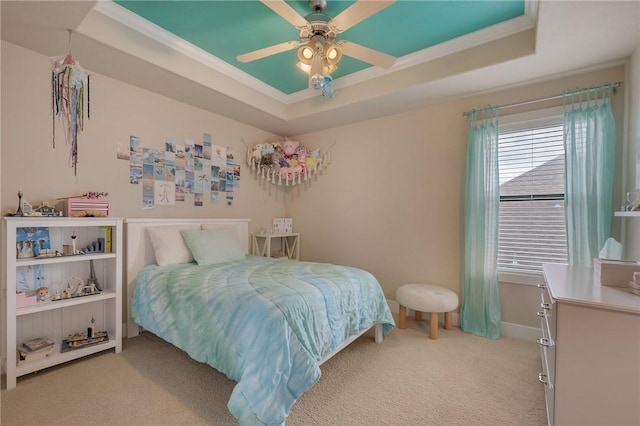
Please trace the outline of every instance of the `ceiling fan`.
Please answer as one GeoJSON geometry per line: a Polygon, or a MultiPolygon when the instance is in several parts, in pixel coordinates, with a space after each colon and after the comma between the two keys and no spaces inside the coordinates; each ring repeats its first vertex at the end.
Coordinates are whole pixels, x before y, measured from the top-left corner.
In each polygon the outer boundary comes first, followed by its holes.
{"type": "Polygon", "coordinates": [[[300,41],[288,41],[237,56],[237,60],[244,63],[254,61],[269,56],[297,48],[299,61],[297,66],[309,74],[309,88],[321,89],[322,78],[334,72],[343,54],[367,63],[385,68],[391,67],[395,62],[396,58],[392,56],[346,40],[336,41],[336,36],[374,14],[393,4],[396,0],[358,0],[334,18],[322,13],[327,5],[327,0],[310,0],[309,5],[313,12],[303,17],[283,0],[259,0],[264,4],[293,25],[299,30],[300,41]]]}

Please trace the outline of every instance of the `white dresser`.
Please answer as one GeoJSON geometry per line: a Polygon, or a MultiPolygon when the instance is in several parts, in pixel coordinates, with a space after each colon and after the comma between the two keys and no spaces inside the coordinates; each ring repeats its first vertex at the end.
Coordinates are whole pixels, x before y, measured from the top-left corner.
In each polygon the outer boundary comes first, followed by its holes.
{"type": "Polygon", "coordinates": [[[542,290],[541,308],[537,313],[541,320],[543,336],[538,340],[542,354],[542,371],[539,378],[544,384],[549,425],[640,425],[640,297],[630,293],[627,288],[607,287],[594,282],[592,268],[546,264],[543,268],[546,285],[542,290]]]}

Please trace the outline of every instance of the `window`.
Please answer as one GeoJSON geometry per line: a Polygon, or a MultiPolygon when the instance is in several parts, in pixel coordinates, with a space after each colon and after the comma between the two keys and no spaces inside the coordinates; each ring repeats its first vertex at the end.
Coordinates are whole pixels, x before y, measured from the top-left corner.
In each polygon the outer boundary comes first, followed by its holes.
{"type": "Polygon", "coordinates": [[[542,264],[546,262],[567,263],[566,230],[564,212],[564,158],[562,118],[556,115],[528,121],[501,124],[499,139],[500,197],[498,268],[500,274],[539,274],[542,270],[542,264]]]}

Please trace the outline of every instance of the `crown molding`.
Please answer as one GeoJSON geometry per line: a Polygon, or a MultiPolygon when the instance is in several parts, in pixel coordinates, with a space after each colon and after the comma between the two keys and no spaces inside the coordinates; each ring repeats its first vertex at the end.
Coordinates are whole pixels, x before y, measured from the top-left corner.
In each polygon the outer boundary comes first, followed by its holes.
{"type": "Polygon", "coordinates": [[[94,10],[167,47],[175,51],[201,63],[237,81],[278,101],[286,104],[291,102],[288,95],[268,85],[198,47],[178,37],[172,33],[145,19],[123,7],[111,1],[99,1],[94,10]]]}

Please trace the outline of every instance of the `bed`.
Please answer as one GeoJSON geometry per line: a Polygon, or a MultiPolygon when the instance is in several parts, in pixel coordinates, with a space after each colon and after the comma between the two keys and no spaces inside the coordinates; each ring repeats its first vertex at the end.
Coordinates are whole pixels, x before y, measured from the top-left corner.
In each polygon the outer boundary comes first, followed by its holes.
{"type": "Polygon", "coordinates": [[[129,311],[128,337],[135,336],[142,329],[153,333],[189,354],[194,360],[208,364],[237,382],[228,403],[229,410],[242,425],[283,425],[293,403],[321,377],[320,365],[371,328],[377,343],[396,325],[375,276],[361,269],[323,263],[292,261],[253,256],[249,254],[248,219],[127,219],[125,228],[127,245],[127,276],[129,311]]]}

